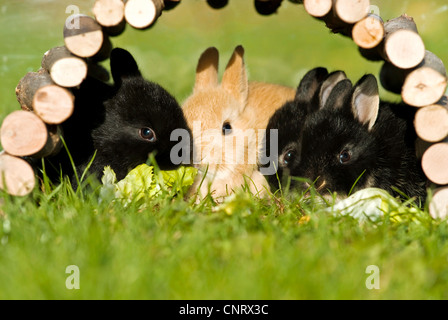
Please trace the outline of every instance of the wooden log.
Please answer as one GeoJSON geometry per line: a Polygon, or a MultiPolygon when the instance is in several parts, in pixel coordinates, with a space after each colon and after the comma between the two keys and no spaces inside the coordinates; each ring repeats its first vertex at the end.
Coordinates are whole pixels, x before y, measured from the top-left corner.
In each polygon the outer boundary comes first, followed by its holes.
{"type": "Polygon", "coordinates": [[[4,190],[11,195],[16,196],[24,196],[30,193],[34,189],[35,185],[35,176],[34,171],[31,165],[26,161],[18,157],[13,156],[3,152],[0,155],[0,189],[4,190]]]}
{"type": "Polygon", "coordinates": [[[51,49],[44,54],[41,64],[42,68],[46,69],[50,74],[53,81],[60,86],[67,87],[74,87],[80,85],[87,75],[87,63],[82,59],[73,55],[64,45],[60,47],[56,47],[51,49]]]}
{"type": "Polygon", "coordinates": [[[436,189],[434,193],[431,201],[429,207],[429,212],[431,216],[435,219],[446,219],[448,216],[448,188],[447,186],[436,189]]]}
{"type": "Polygon", "coordinates": [[[60,126],[56,125],[47,125],[38,117],[34,113],[21,110],[18,110],[8,115],[4,120],[1,128],[0,135],[1,142],[5,151],[9,154],[16,156],[27,156],[36,158],[40,158],[55,155],[60,151],[63,145],[61,140],[62,130],[60,126]]]}
{"type": "Polygon", "coordinates": [[[399,68],[406,69],[412,68],[421,63],[425,55],[425,46],[418,32],[417,27],[412,17],[403,14],[402,16],[388,21],[385,25],[384,56],[387,60],[399,68]]]}
{"type": "Polygon", "coordinates": [[[361,54],[367,59],[375,61],[385,60],[397,67],[403,69],[408,69],[416,67],[417,65],[421,63],[425,56],[425,47],[423,41],[418,33],[417,27],[412,17],[405,14],[401,16],[390,20],[383,24],[385,33],[384,38],[380,45],[369,50],[360,50],[361,54]]]}
{"type": "Polygon", "coordinates": [[[380,81],[383,87],[387,90],[402,95],[403,101],[411,106],[421,107],[437,103],[442,97],[445,91],[447,84],[447,79],[446,70],[442,60],[430,51],[425,51],[425,57],[421,63],[416,67],[411,69],[401,69],[387,62],[384,63],[380,71],[380,81]]]}
{"type": "Polygon", "coordinates": [[[117,36],[123,33],[125,29],[126,25],[126,21],[124,18],[124,2],[121,0],[96,0],[96,1],[92,10],[96,20],[103,28],[103,31],[110,36],[117,36]]]}
{"type": "Polygon", "coordinates": [[[103,43],[100,49],[95,55],[88,59],[92,60],[90,61],[94,61],[98,62],[103,61],[109,58],[112,50],[113,48],[112,41],[111,43],[110,38],[105,32],[104,34],[103,43]]]}
{"type": "Polygon", "coordinates": [[[72,115],[74,108],[74,96],[70,91],[53,83],[50,76],[46,70],[42,69],[37,72],[31,72],[26,74],[20,81],[16,88],[16,93],[17,99],[21,105],[22,109],[28,111],[32,111],[48,124],[59,124],[65,121],[72,115]]]}
{"type": "Polygon", "coordinates": [[[61,138],[63,134],[62,129],[59,125],[47,125],[47,129],[48,135],[46,143],[42,149],[38,152],[30,156],[38,159],[42,158],[57,155],[60,151],[62,149],[63,145],[61,138]]]}
{"type": "Polygon", "coordinates": [[[370,0],[305,0],[304,3],[305,10],[314,17],[324,21],[327,27],[334,33],[338,33],[350,37],[352,36],[352,29],[354,24],[367,16],[370,5],[370,0]]]}
{"type": "Polygon", "coordinates": [[[414,124],[415,129],[419,137],[424,140],[430,142],[437,142],[445,139],[448,135],[448,97],[444,96],[440,101],[435,104],[424,107],[419,109],[415,115],[414,124]]]}
{"type": "Polygon", "coordinates": [[[352,33],[352,39],[360,48],[369,49],[376,47],[381,43],[383,39],[385,34],[383,21],[380,16],[373,14],[368,14],[367,16],[359,21],[353,26],[352,33]]]}
{"type": "Polygon", "coordinates": [[[370,4],[370,0],[333,0],[333,10],[335,14],[339,19],[348,24],[353,24],[357,22],[366,17],[369,11],[370,4]]]}
{"type": "Polygon", "coordinates": [[[424,172],[428,179],[434,183],[439,185],[443,185],[448,184],[448,141],[432,144],[424,153],[422,159],[422,167],[424,172]]]}
{"type": "Polygon", "coordinates": [[[262,15],[270,15],[277,12],[278,8],[280,7],[283,0],[255,0],[254,3],[255,8],[258,13],[262,15]]]}
{"type": "Polygon", "coordinates": [[[419,137],[417,137],[415,143],[415,152],[417,159],[421,160],[425,151],[434,143],[429,142],[424,140],[419,137]]]}
{"type": "Polygon", "coordinates": [[[65,45],[74,55],[85,58],[93,57],[101,51],[100,57],[108,56],[104,52],[109,50],[110,42],[106,34],[104,34],[102,27],[95,19],[86,15],[78,14],[69,17],[67,23],[65,24],[63,33],[65,45]]]}
{"type": "Polygon", "coordinates": [[[332,7],[332,0],[303,0],[304,9],[305,9],[308,14],[316,18],[321,18],[325,16],[331,11],[332,7]]]}
{"type": "Polygon", "coordinates": [[[88,62],[88,76],[96,79],[103,82],[108,82],[110,79],[110,74],[108,70],[104,67],[101,65],[94,62],[90,62],[89,64],[88,62]]]}
{"type": "Polygon", "coordinates": [[[439,59],[436,55],[429,51],[426,51],[423,61],[413,70],[406,76],[401,93],[404,102],[412,106],[421,107],[433,104],[440,100],[444,94],[447,86],[447,76],[445,67],[441,59],[439,59]]]}
{"type": "Polygon", "coordinates": [[[7,153],[16,156],[30,156],[36,154],[42,150],[47,143],[48,133],[45,123],[36,115],[34,113],[22,110],[17,110],[5,117],[0,130],[0,137],[2,146],[7,153]]]}
{"type": "Polygon", "coordinates": [[[164,8],[164,4],[163,0],[127,0],[125,4],[125,18],[129,25],[135,28],[144,29],[150,27],[157,19],[161,15],[164,8]]]}
{"type": "Polygon", "coordinates": [[[208,5],[212,8],[215,9],[220,9],[224,7],[228,4],[228,0],[207,0],[208,5]]]}
{"type": "Polygon", "coordinates": [[[33,100],[33,108],[35,113],[45,122],[49,124],[59,124],[67,120],[72,114],[74,110],[74,95],[66,89],[55,85],[50,85],[38,89],[35,94],[33,100]]]}
{"type": "Polygon", "coordinates": [[[401,94],[402,88],[405,80],[411,69],[401,69],[386,61],[385,61],[382,66],[380,70],[379,78],[380,82],[384,89],[397,94],[401,94]]]}
{"type": "Polygon", "coordinates": [[[16,95],[17,99],[20,104],[22,109],[28,111],[33,111],[33,98],[36,91],[40,88],[44,86],[50,85],[54,85],[50,75],[45,69],[41,69],[37,72],[28,72],[19,82],[15,90],[16,95]]]}
{"type": "Polygon", "coordinates": [[[111,27],[103,27],[103,31],[109,36],[114,37],[120,35],[125,31],[127,23],[124,19],[121,23],[115,26],[111,27]]]}
{"type": "Polygon", "coordinates": [[[93,7],[92,11],[94,15],[96,20],[101,26],[106,27],[114,27],[119,25],[124,19],[124,2],[121,0],[96,0],[93,7]]]}

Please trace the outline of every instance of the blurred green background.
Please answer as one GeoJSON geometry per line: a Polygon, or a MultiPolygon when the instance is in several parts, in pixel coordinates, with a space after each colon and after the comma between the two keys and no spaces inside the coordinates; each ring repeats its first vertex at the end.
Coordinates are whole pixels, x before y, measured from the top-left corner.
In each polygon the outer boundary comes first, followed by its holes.
{"type": "MultiPolygon", "coordinates": [[[[150,30],[136,30],[128,26],[122,35],[112,38],[113,45],[126,48],[134,54],[145,77],[163,85],[181,102],[187,97],[192,88],[196,63],[202,51],[211,46],[216,46],[221,52],[221,70],[225,65],[236,44],[242,44],[246,50],[246,62],[249,72],[249,79],[279,83],[296,87],[306,70],[318,66],[326,66],[329,70],[343,69],[354,82],[363,74],[370,72],[377,75],[381,64],[368,61],[361,57],[356,46],[350,39],[330,33],[323,23],[310,17],[301,6],[285,0],[277,13],[270,16],[261,16],[254,9],[253,0],[230,0],[226,7],[218,10],[210,8],[204,0],[183,0],[175,9],[164,12],[155,25],[150,30]]],[[[77,5],[81,13],[92,15],[93,0],[0,0],[0,122],[10,112],[19,108],[15,95],[15,88],[19,80],[29,71],[36,71],[45,52],[55,46],[63,45],[62,31],[65,20],[72,12],[66,12],[67,5],[77,5]]],[[[446,37],[448,16],[448,5],[446,0],[419,1],[415,0],[399,1],[372,0],[371,4],[377,6],[383,19],[387,20],[406,13],[414,18],[427,49],[434,52],[446,63],[448,59],[448,37],[446,37]]],[[[393,99],[399,98],[383,91],[383,97],[393,99]]]]}

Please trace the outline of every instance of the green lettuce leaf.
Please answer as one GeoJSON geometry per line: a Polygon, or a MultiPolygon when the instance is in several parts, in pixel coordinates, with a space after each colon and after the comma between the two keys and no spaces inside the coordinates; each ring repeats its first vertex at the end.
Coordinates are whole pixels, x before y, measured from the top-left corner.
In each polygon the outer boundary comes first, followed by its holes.
{"type": "Polygon", "coordinates": [[[107,196],[124,202],[124,204],[128,204],[133,201],[137,201],[144,202],[145,199],[157,197],[163,191],[178,193],[185,193],[192,184],[197,173],[197,169],[190,167],[180,167],[175,170],[155,172],[154,167],[146,164],[141,164],[129,172],[124,179],[117,181],[115,172],[108,166],[104,167],[103,176],[101,180],[103,184],[100,194],[104,200],[107,196]]]}

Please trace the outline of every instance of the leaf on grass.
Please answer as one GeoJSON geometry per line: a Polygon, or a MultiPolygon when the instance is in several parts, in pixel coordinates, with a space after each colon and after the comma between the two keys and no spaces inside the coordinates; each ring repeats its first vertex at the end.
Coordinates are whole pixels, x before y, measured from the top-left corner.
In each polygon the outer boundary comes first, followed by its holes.
{"type": "Polygon", "coordinates": [[[416,208],[407,206],[395,198],[386,191],[378,188],[366,188],[355,193],[350,196],[349,197],[338,202],[329,208],[328,211],[334,214],[348,215],[360,221],[360,222],[371,221],[376,222],[381,220],[386,214],[392,222],[410,221],[419,222],[414,216],[418,213],[416,208]]]}
{"type": "Polygon", "coordinates": [[[162,190],[171,190],[175,192],[186,191],[193,183],[197,170],[190,167],[181,167],[176,170],[165,171],[161,171],[157,174],[154,173],[154,167],[146,164],[141,164],[129,172],[125,178],[117,182],[116,174],[109,166],[105,167],[103,176],[101,180],[103,184],[101,192],[104,196],[113,192],[113,198],[124,200],[126,204],[132,201],[138,201],[147,198],[152,198],[158,196],[162,190]]]}

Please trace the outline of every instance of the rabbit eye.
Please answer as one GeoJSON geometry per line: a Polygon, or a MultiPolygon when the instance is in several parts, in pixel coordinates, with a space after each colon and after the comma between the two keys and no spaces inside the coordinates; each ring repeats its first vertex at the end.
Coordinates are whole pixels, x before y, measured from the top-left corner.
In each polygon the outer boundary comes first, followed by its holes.
{"type": "Polygon", "coordinates": [[[282,157],[281,163],[285,166],[286,166],[292,162],[294,157],[294,152],[291,150],[289,150],[283,154],[283,159],[282,157]]]}
{"type": "Polygon", "coordinates": [[[351,157],[351,152],[347,150],[344,150],[340,152],[339,156],[339,160],[341,164],[345,164],[350,161],[351,157]]]}
{"type": "Polygon", "coordinates": [[[230,134],[232,130],[232,128],[229,122],[224,122],[222,128],[222,133],[223,135],[230,134]]]}
{"type": "Polygon", "coordinates": [[[151,128],[145,127],[146,128],[141,128],[139,132],[140,135],[143,139],[148,141],[152,143],[156,141],[156,137],[155,133],[151,128]]]}

